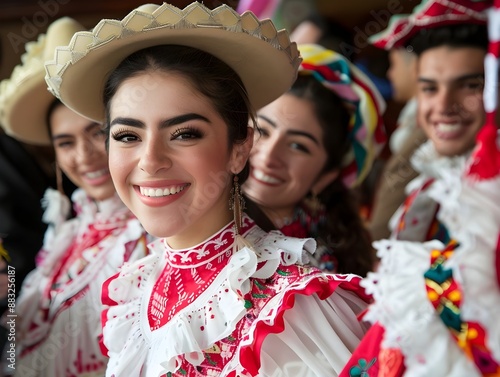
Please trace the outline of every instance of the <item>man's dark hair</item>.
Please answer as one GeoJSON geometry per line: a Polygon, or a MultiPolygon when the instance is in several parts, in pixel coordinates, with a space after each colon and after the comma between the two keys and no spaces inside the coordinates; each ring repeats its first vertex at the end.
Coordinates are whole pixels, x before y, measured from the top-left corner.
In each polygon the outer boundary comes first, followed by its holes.
{"type": "Polygon", "coordinates": [[[420,55],[425,51],[429,49],[443,46],[447,46],[456,48],[465,47],[475,47],[487,50],[488,46],[488,39],[487,26],[485,25],[473,24],[460,24],[456,25],[444,26],[435,28],[423,29],[409,41],[408,46],[411,46],[416,54],[420,55]]]}

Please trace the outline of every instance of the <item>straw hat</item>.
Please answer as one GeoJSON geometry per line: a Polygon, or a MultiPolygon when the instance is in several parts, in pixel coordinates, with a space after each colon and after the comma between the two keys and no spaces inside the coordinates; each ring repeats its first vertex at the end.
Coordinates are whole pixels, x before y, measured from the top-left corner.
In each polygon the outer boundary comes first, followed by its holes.
{"type": "Polygon", "coordinates": [[[45,60],[53,57],[56,46],[67,44],[75,32],[84,30],[83,26],[71,18],[63,17],[53,22],[48,28],[46,34],[40,34],[37,41],[29,42],[25,45],[26,51],[22,56],[20,64],[14,68],[10,78],[3,80],[0,84],[0,122],[8,134],[26,143],[42,145],[47,145],[51,143],[48,131],[47,119],[47,111],[50,105],[55,98],[47,89],[47,85],[44,79],[45,74],[44,65],[45,60]]]}
{"type": "Polygon", "coordinates": [[[486,11],[491,5],[491,1],[477,0],[424,0],[414,8],[411,14],[398,14],[392,16],[386,29],[381,32],[371,36],[368,41],[377,47],[388,50],[392,48],[404,47],[410,39],[421,30],[430,28],[467,23],[476,24],[486,24],[487,15],[486,11]]]}
{"type": "Polygon", "coordinates": [[[134,52],[147,47],[166,44],[185,45],[208,52],[226,63],[237,72],[244,84],[255,110],[271,102],[290,88],[296,77],[298,67],[301,60],[295,43],[290,42],[288,34],[285,30],[277,31],[271,20],[258,20],[252,12],[244,12],[241,16],[226,4],[211,10],[196,1],[183,9],[165,3],[162,5],[146,4],[132,11],[122,21],[102,19],[91,32],[80,32],[75,34],[68,46],[57,48],[53,61],[46,63],[46,80],[52,93],[70,108],[86,117],[99,122],[104,121],[105,113],[102,97],[104,85],[109,74],[125,58],[134,52]]]}

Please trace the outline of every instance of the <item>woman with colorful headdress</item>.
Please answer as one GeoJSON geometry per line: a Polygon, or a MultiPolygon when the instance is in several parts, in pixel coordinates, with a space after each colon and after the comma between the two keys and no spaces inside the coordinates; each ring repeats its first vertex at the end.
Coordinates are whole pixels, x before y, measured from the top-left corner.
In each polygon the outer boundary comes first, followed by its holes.
{"type": "Polygon", "coordinates": [[[336,376],[365,330],[356,317],[366,306],[367,297],[359,290],[359,276],[325,274],[320,270],[305,265],[316,244],[313,239],[287,237],[278,232],[265,233],[243,210],[240,186],[248,175],[248,157],[253,143],[254,109],[262,108],[284,93],[293,84],[301,60],[295,44],[290,42],[287,31],[277,31],[270,20],[259,21],[250,11],[240,15],[226,4],[211,10],[199,3],[193,3],[182,10],[165,3],[161,5],[146,4],[132,11],[122,20],[103,20],[89,32],[76,33],[69,46],[58,48],[54,61],[47,63],[47,81],[52,90],[66,105],[90,118],[105,122],[109,138],[109,166],[117,192],[149,232],[160,239],[151,244],[151,255],[126,267],[103,286],[103,302],[110,307],[103,314],[103,349],[110,358],[107,376],[336,376]]]}
{"type": "Polygon", "coordinates": [[[58,190],[48,189],[43,200],[45,211],[43,220],[49,224],[42,248],[37,255],[36,267],[23,282],[15,307],[7,313],[7,320],[15,319],[16,340],[6,350],[13,361],[4,367],[19,376],[61,377],[74,376],[103,376],[108,359],[100,351],[100,317],[102,306],[100,298],[102,283],[118,271],[123,264],[144,257],[147,253],[148,236],[139,222],[118,197],[109,173],[106,149],[102,125],[83,117],[66,107],[46,89],[44,61],[53,55],[56,46],[68,43],[75,32],[84,30],[83,26],[71,18],[65,17],[52,22],[45,34],[41,34],[37,40],[28,44],[21,64],[15,68],[10,78],[0,83],[0,113],[2,122],[8,134],[28,143],[53,146],[59,175],[65,174],[78,188],[72,194],[73,213],[71,213],[71,203],[65,195],[60,180],[58,190]]]}
{"type": "Polygon", "coordinates": [[[311,262],[325,270],[343,273],[354,273],[364,276],[373,269],[374,255],[369,236],[364,226],[351,189],[359,185],[369,173],[374,160],[386,142],[382,118],[386,103],[368,77],[341,55],[318,45],[308,44],[298,46],[303,59],[296,82],[285,94],[256,112],[261,132],[257,137],[250,158],[250,177],[243,187],[246,195],[259,206],[247,206],[256,219],[260,218],[257,213],[261,210],[272,223],[268,227],[281,230],[285,235],[301,237],[315,237],[320,245],[311,262]]]}

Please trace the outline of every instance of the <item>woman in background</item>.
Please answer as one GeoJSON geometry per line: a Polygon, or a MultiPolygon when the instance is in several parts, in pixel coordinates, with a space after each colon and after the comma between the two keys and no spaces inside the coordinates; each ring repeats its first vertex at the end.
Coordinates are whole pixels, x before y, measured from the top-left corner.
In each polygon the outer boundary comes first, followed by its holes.
{"type": "Polygon", "coordinates": [[[374,159],[384,145],[385,135],[381,117],[385,107],[385,103],[375,87],[366,76],[339,54],[318,45],[298,45],[303,59],[298,76],[291,89],[270,104],[258,110],[257,115],[260,130],[250,156],[250,177],[243,187],[246,195],[259,205],[257,209],[249,203],[249,212],[265,229],[280,229],[285,235],[299,237],[313,237],[318,241],[319,247],[312,260],[315,265],[327,271],[342,273],[354,273],[363,276],[373,269],[374,257],[371,241],[360,216],[360,211],[351,188],[362,182],[369,172],[374,159]],[[266,216],[271,222],[265,226],[266,216]]]}
{"type": "Polygon", "coordinates": [[[24,280],[16,306],[18,317],[16,324],[16,376],[37,376],[56,377],[79,376],[103,376],[108,359],[100,353],[99,339],[101,334],[100,317],[103,308],[100,300],[102,283],[118,271],[125,262],[131,262],[146,255],[147,236],[139,222],[117,196],[109,171],[104,132],[101,125],[77,114],[55,99],[46,89],[43,62],[47,56],[52,56],[55,46],[68,43],[74,33],[84,28],[75,21],[66,17],[56,21],[49,26],[47,33],[28,46],[22,64],[15,69],[10,79],[2,83],[0,96],[5,102],[6,128],[12,136],[40,144],[53,145],[58,168],[79,188],[72,193],[74,216],[68,220],[71,202],[59,191],[48,189],[44,199],[45,210],[44,219],[49,225],[41,251],[37,254],[36,267],[24,280]]]}

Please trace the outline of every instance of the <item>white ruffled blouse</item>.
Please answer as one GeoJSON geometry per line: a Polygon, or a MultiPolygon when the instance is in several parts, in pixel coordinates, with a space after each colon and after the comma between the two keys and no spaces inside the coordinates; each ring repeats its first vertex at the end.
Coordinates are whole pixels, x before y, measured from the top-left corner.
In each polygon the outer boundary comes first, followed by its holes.
{"type": "Polygon", "coordinates": [[[303,265],[308,259],[307,254],[314,252],[315,242],[311,239],[299,239],[287,237],[278,232],[265,233],[244,215],[242,231],[244,242],[237,248],[234,238],[233,223],[229,224],[209,239],[192,248],[184,250],[173,250],[161,239],[151,244],[152,254],[138,262],[126,264],[118,274],[106,282],[103,289],[103,302],[110,307],[103,315],[103,342],[110,358],[106,376],[133,376],[336,376],[365,332],[365,327],[356,317],[366,306],[367,297],[359,287],[360,278],[353,275],[329,275],[303,265]]]}
{"type": "Polygon", "coordinates": [[[96,204],[80,188],[74,192],[72,199],[77,214],[75,218],[65,221],[62,212],[69,208],[69,203],[54,190],[50,189],[46,192],[45,200],[49,202],[44,219],[51,222],[46,234],[43,247],[38,256],[37,267],[24,281],[16,307],[18,316],[17,329],[18,340],[17,344],[18,358],[16,364],[16,376],[38,376],[57,377],[80,376],[103,376],[107,360],[100,350],[99,341],[101,331],[100,316],[103,309],[100,300],[102,283],[117,272],[124,262],[137,260],[147,254],[148,237],[139,222],[116,196],[96,204]]]}
{"type": "Polygon", "coordinates": [[[406,190],[407,198],[390,219],[389,224],[391,231],[391,238],[401,240],[423,242],[435,238],[444,240],[443,233],[447,231],[443,229],[438,229],[439,225],[436,222],[436,216],[439,206],[432,194],[434,182],[442,178],[451,179],[448,177],[455,177],[459,179],[466,164],[467,159],[470,153],[454,157],[440,156],[435,149],[432,141],[428,140],[417,149],[411,159],[412,165],[420,174],[407,185],[406,190]]]}
{"type": "Polygon", "coordinates": [[[438,219],[447,226],[450,234],[458,244],[450,253],[446,252],[446,245],[436,240],[424,243],[390,240],[386,240],[375,243],[381,262],[377,272],[369,274],[362,284],[373,295],[375,303],[371,305],[364,319],[381,325],[385,330],[382,346],[385,350],[398,349],[404,357],[404,377],[444,376],[451,377],[500,376],[500,289],[495,260],[499,258],[500,236],[500,176],[490,180],[474,181],[464,177],[465,163],[460,171],[443,171],[427,193],[439,206],[438,219]],[[450,329],[443,320],[447,307],[456,308],[450,318],[460,317],[461,333],[450,329]],[[474,346],[474,342],[480,340],[484,331],[485,345],[474,346]],[[436,282],[433,275],[443,279],[443,283],[436,282]],[[444,257],[441,268],[436,261],[444,257]]]}

